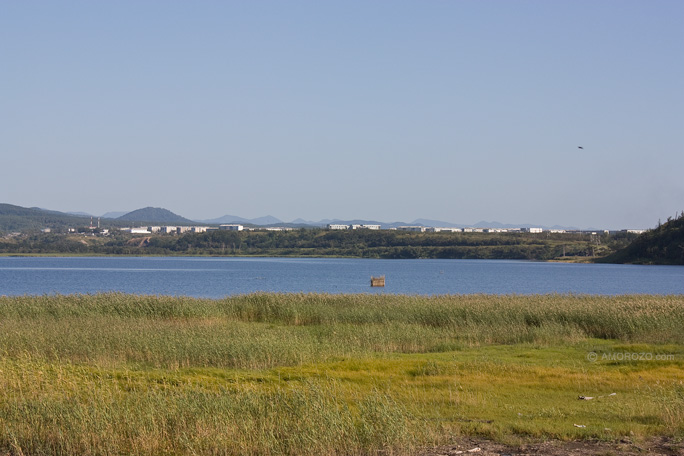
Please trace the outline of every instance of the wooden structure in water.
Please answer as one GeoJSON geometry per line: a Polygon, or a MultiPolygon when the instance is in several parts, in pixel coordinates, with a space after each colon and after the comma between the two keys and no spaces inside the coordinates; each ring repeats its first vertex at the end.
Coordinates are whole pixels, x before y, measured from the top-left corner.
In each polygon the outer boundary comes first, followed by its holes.
{"type": "Polygon", "coordinates": [[[375,277],[371,276],[371,287],[384,287],[385,285],[385,276],[383,275],[384,276],[375,277]]]}

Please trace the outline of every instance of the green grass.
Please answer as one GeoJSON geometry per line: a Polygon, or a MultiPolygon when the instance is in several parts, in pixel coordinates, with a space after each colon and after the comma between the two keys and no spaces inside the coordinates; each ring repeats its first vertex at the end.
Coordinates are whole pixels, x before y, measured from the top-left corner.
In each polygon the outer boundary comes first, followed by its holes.
{"type": "Polygon", "coordinates": [[[0,297],[0,453],[21,454],[370,454],[411,454],[416,448],[474,435],[511,443],[523,439],[618,439],[627,434],[636,439],[657,436],[684,437],[684,296],[446,296],[428,297],[383,295],[257,294],[217,300],[112,294],[73,296],[0,297]],[[595,399],[578,400],[581,394],[595,399]]]}

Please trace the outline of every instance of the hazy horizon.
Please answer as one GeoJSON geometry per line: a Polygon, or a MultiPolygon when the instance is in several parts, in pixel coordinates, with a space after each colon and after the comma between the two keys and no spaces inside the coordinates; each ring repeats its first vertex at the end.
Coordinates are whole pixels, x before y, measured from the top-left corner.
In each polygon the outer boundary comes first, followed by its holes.
{"type": "Polygon", "coordinates": [[[651,228],[684,209],[684,58],[684,3],[675,0],[603,2],[588,1],[370,2],[124,2],[9,2],[0,6],[0,52],[4,59],[0,95],[1,200],[21,206],[97,214],[159,206],[195,221],[231,214],[249,219],[270,215],[282,220],[356,219],[409,222],[421,218],[464,224],[482,221],[605,229],[651,228]]]}
{"type": "MultiPolygon", "coordinates": [[[[480,220],[471,222],[456,220],[440,220],[423,217],[414,217],[410,219],[400,220],[383,220],[376,218],[361,219],[361,218],[344,218],[335,217],[320,219],[305,219],[301,217],[288,217],[283,219],[267,214],[250,218],[241,216],[240,214],[224,214],[198,218],[190,218],[181,213],[171,210],[169,211],[181,217],[187,218],[195,222],[205,222],[220,219],[229,216],[235,217],[235,222],[241,222],[237,219],[242,219],[250,221],[272,217],[283,223],[315,223],[341,221],[354,221],[358,220],[378,222],[386,224],[403,223],[411,223],[416,221],[435,222],[443,222],[449,224],[483,228],[494,227],[498,225],[515,226],[531,226],[558,227],[580,229],[605,229],[601,227],[590,225],[586,226],[550,224],[536,224],[531,221],[526,221],[518,223],[512,223],[508,221],[495,219],[489,220],[480,220]]],[[[140,209],[150,208],[152,206],[147,206],[142,208],[134,209],[127,211],[109,211],[100,214],[89,213],[81,211],[66,211],[64,213],[94,217],[104,217],[111,214],[113,219],[140,209]]],[[[646,227],[622,227],[619,229],[648,229],[657,226],[658,220],[652,226],[646,227]]],[[[152,208],[155,209],[164,209],[169,210],[168,208],[152,208]]],[[[51,210],[48,208],[42,208],[40,209],[51,210]]],[[[673,218],[679,214],[673,214],[673,218]]]]}

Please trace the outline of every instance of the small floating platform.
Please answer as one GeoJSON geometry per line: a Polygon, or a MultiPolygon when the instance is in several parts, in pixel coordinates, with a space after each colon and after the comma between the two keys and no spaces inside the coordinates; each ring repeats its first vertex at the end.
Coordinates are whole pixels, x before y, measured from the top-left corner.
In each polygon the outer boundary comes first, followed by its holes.
{"type": "Polygon", "coordinates": [[[375,277],[371,276],[371,284],[370,282],[371,287],[384,287],[385,285],[385,276],[383,275],[384,276],[375,277]]]}

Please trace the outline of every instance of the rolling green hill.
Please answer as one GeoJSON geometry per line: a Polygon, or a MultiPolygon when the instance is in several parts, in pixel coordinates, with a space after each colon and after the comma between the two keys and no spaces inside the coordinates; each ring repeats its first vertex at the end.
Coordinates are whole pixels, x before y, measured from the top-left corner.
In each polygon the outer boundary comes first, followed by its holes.
{"type": "MultiPolygon", "coordinates": [[[[33,207],[34,208],[28,208],[4,203],[0,203],[0,233],[25,232],[41,230],[48,228],[57,232],[66,231],[67,228],[78,228],[90,226],[91,221],[91,216],[72,214],[33,207]]],[[[100,221],[100,226],[104,228],[121,227],[131,224],[127,221],[107,218],[95,218],[94,222],[100,221]]]]}
{"type": "Polygon", "coordinates": [[[0,204],[0,231],[9,232],[18,231],[37,230],[46,228],[55,229],[60,229],[69,227],[90,225],[90,217],[78,216],[55,211],[51,211],[37,208],[28,208],[7,204],[0,204]]]}
{"type": "Polygon", "coordinates": [[[626,247],[597,261],[604,263],[658,264],[684,265],[684,211],[680,216],[674,219],[668,219],[667,223],[660,225],[656,228],[641,235],[626,247]]]}
{"type": "Polygon", "coordinates": [[[126,214],[118,218],[119,221],[140,222],[169,223],[178,224],[195,225],[197,223],[176,214],[166,209],[160,208],[147,207],[145,208],[139,209],[126,214]]]}

